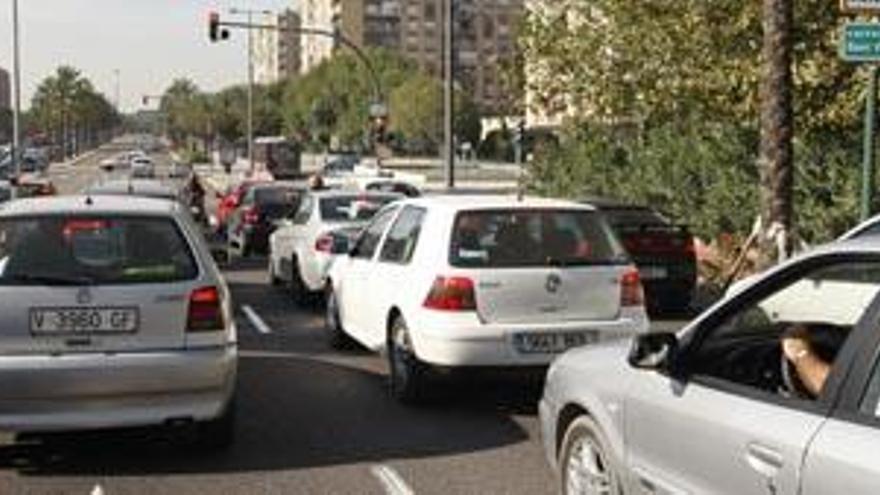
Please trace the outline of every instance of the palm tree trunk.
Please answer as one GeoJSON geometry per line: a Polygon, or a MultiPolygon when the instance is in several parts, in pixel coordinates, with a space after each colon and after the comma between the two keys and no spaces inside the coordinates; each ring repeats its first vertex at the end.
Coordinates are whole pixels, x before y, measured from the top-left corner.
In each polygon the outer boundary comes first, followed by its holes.
{"type": "Polygon", "coordinates": [[[763,44],[764,74],[761,89],[761,134],[760,155],[761,217],[765,243],[765,253],[777,246],[782,246],[784,252],[778,254],[783,256],[791,251],[791,235],[793,220],[793,154],[792,143],[794,128],[793,106],[792,102],[793,0],[763,0],[763,44]]]}

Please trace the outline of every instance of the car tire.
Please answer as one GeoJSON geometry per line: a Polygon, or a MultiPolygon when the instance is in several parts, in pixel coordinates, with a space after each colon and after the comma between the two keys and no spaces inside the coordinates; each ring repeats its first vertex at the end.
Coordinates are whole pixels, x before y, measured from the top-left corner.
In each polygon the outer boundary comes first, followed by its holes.
{"type": "Polygon", "coordinates": [[[397,316],[392,323],[387,340],[387,356],[389,368],[389,386],[392,396],[401,403],[413,405],[423,402],[425,397],[429,366],[419,360],[413,348],[409,330],[403,317],[397,316]]]}
{"type": "Polygon", "coordinates": [[[302,277],[298,260],[296,257],[292,257],[291,264],[290,291],[295,303],[301,307],[307,306],[310,301],[310,292],[302,277]]]}
{"type": "Polygon", "coordinates": [[[341,321],[337,299],[332,287],[328,287],[326,291],[325,320],[325,329],[328,341],[331,348],[339,350],[348,349],[353,347],[354,343],[345,331],[341,321]]]}
{"type": "Polygon", "coordinates": [[[236,419],[236,403],[234,398],[227,406],[222,415],[214,419],[197,424],[197,446],[202,449],[214,451],[225,450],[229,448],[234,443],[236,419]]]}
{"type": "Polygon", "coordinates": [[[599,494],[618,495],[622,493],[619,472],[610,451],[609,444],[600,428],[589,416],[584,415],[577,418],[568,426],[562,443],[558,466],[560,491],[561,495],[599,494]]]}
{"type": "Polygon", "coordinates": [[[270,253],[268,260],[268,280],[270,285],[277,288],[282,284],[281,279],[277,275],[274,260],[270,253]]]}

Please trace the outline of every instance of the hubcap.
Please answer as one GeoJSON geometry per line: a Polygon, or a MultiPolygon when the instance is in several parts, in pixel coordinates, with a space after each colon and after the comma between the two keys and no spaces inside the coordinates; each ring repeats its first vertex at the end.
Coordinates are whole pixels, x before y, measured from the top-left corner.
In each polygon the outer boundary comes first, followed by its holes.
{"type": "Polygon", "coordinates": [[[326,307],[326,319],[331,330],[336,330],[338,327],[338,316],[337,314],[335,297],[332,292],[327,296],[326,307]]]}
{"type": "Polygon", "coordinates": [[[404,328],[395,328],[392,338],[392,347],[391,352],[392,370],[395,380],[399,380],[402,383],[406,383],[408,376],[408,370],[407,366],[410,355],[410,347],[409,338],[404,328]]]}
{"type": "Polygon", "coordinates": [[[594,442],[589,437],[582,437],[575,440],[569,454],[565,470],[566,494],[571,495],[611,495],[611,481],[604,455],[594,442]]]}

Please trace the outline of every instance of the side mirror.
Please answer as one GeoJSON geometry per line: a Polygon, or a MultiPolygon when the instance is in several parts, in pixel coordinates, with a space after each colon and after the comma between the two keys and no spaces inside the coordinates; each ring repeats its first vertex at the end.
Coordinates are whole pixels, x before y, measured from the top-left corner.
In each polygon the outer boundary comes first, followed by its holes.
{"type": "Polygon", "coordinates": [[[218,199],[223,199],[224,195],[219,191],[215,191],[215,197],[218,199]]]}
{"type": "Polygon", "coordinates": [[[634,339],[628,357],[628,362],[633,368],[645,370],[662,371],[670,370],[677,357],[679,348],[677,336],[673,333],[650,333],[639,335],[634,339]]]}

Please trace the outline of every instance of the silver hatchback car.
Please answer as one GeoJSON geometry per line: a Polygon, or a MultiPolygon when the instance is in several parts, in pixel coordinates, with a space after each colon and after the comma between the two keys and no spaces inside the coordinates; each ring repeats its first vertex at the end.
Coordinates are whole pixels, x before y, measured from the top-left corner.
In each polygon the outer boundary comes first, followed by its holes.
{"type": "Polygon", "coordinates": [[[771,270],[716,304],[677,334],[655,333],[636,337],[632,344],[585,348],[565,354],[551,366],[539,410],[546,452],[559,477],[562,494],[714,494],[761,495],[880,494],[880,467],[876,454],[880,436],[880,244],[856,240],[823,247],[771,270]]]}
{"type": "Polygon", "coordinates": [[[0,431],[31,432],[195,423],[206,446],[223,447],[231,442],[234,423],[234,397],[237,363],[237,336],[231,312],[230,293],[199,232],[182,206],[170,201],[132,197],[95,196],[67,197],[13,201],[0,206],[0,431]]]}

